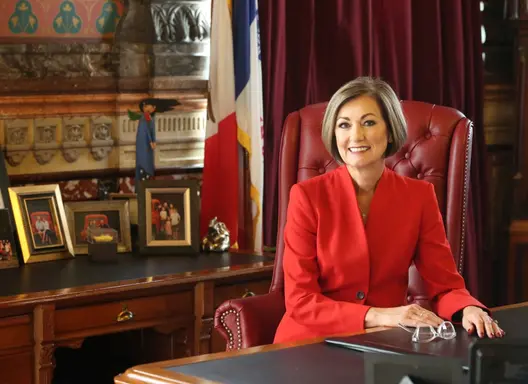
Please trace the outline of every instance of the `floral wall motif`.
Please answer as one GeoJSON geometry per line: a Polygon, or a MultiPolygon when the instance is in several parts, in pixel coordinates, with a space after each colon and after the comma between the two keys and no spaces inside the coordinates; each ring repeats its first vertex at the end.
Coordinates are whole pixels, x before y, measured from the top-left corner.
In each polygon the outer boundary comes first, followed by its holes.
{"type": "Polygon", "coordinates": [[[123,13],[124,5],[124,0],[5,0],[0,2],[0,38],[7,38],[12,39],[33,37],[38,38],[72,38],[93,39],[112,38],[118,23],[123,13]]]}

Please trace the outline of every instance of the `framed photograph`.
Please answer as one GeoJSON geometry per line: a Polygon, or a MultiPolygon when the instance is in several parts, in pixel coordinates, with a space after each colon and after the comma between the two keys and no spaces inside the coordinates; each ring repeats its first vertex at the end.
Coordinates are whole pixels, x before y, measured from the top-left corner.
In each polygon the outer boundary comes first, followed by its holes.
{"type": "Polygon", "coordinates": [[[8,190],[10,186],[10,183],[5,160],[4,153],[1,151],[0,162],[0,243],[3,239],[10,244],[7,246],[8,252],[2,254],[1,249],[0,251],[2,262],[0,262],[0,269],[5,268],[15,267],[19,266],[18,254],[19,252],[18,245],[16,242],[16,235],[14,218],[8,190]]]}
{"type": "Polygon", "coordinates": [[[105,200],[103,201],[69,202],[65,204],[65,208],[66,216],[75,254],[88,254],[88,245],[90,241],[90,229],[107,228],[111,228],[117,231],[118,241],[118,252],[132,252],[130,231],[129,206],[128,201],[119,200],[113,201],[105,200]]]}
{"type": "Polygon", "coordinates": [[[144,254],[189,254],[199,252],[200,246],[199,242],[198,185],[197,180],[147,180],[140,183],[138,194],[138,204],[139,238],[140,252],[144,254]]]}
{"type": "Polygon", "coordinates": [[[57,184],[43,185],[16,187],[9,188],[9,194],[23,258],[25,263],[39,262],[73,257],[74,253],[67,224],[60,190],[57,184]]]}
{"type": "Polygon", "coordinates": [[[16,267],[20,265],[17,257],[16,246],[14,239],[12,226],[11,225],[11,216],[8,209],[0,209],[0,269],[16,267]]]}
{"type": "MultiPolygon", "coordinates": [[[[0,165],[0,209],[6,209],[11,210],[11,206],[9,198],[9,194],[8,189],[10,185],[6,166],[5,161],[4,154],[5,153],[1,152],[0,165]]],[[[13,227],[14,223],[11,216],[10,220],[13,227]]]]}
{"type": "Polygon", "coordinates": [[[123,200],[129,202],[129,208],[130,224],[134,225],[138,225],[138,212],[137,193],[109,193],[110,200],[123,200]]]}

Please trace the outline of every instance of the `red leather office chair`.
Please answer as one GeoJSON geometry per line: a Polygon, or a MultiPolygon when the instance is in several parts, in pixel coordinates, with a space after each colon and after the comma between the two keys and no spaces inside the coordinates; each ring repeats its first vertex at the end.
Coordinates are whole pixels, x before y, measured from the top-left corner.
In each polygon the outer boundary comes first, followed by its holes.
{"type": "MultiPolygon", "coordinates": [[[[326,102],[306,107],[289,115],[285,121],[280,150],[279,173],[279,220],[276,256],[270,292],[264,295],[226,301],[218,308],[215,315],[215,327],[226,340],[228,350],[244,348],[272,343],[276,329],[285,311],[283,291],[284,285],[282,263],[284,246],[283,237],[290,188],[294,184],[334,169],[338,166],[326,150],[321,139],[321,128],[326,102]]],[[[386,160],[387,166],[402,175],[429,181],[433,183],[445,223],[447,235],[459,272],[463,273],[467,204],[470,170],[470,159],[472,140],[472,122],[455,109],[414,101],[403,101],[402,105],[408,124],[408,139],[400,151],[386,160]]],[[[408,302],[428,306],[427,298],[417,271],[413,265],[409,271],[408,302]]]]}

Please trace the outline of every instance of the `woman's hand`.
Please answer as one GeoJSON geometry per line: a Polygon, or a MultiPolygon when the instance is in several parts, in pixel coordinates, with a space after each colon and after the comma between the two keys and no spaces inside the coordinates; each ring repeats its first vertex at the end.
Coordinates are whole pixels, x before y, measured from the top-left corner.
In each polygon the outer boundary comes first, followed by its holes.
{"type": "Polygon", "coordinates": [[[153,151],[154,150],[156,149],[156,142],[151,142],[150,145],[153,151]]]}
{"type": "Polygon", "coordinates": [[[367,328],[379,326],[386,326],[395,327],[399,324],[413,327],[425,325],[430,325],[436,328],[444,321],[442,319],[432,312],[416,304],[411,304],[411,305],[389,308],[371,308],[367,313],[365,319],[365,327],[367,328]]]}
{"type": "Polygon", "coordinates": [[[470,335],[476,331],[479,337],[484,337],[485,333],[490,338],[498,337],[499,338],[503,337],[505,333],[499,326],[497,321],[492,319],[483,309],[475,306],[468,306],[463,309],[462,325],[466,329],[470,335]]]}

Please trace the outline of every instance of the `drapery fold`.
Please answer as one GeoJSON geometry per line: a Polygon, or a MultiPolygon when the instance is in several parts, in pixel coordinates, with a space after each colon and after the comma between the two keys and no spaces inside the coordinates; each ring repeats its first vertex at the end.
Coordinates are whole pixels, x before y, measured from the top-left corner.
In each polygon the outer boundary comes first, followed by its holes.
{"type": "Polygon", "coordinates": [[[305,0],[259,0],[264,90],[265,180],[264,211],[264,245],[275,246],[277,232],[278,156],[282,125],[287,114],[310,104],[329,100],[332,94],[345,82],[362,75],[380,76],[392,85],[401,99],[417,100],[454,107],[467,115],[475,124],[473,144],[469,218],[466,240],[465,276],[468,287],[473,294],[485,301],[483,285],[479,283],[489,262],[484,244],[484,232],[486,228],[486,175],[484,134],[482,124],[483,87],[482,82],[482,45],[480,39],[480,9],[478,0],[434,0],[426,1],[398,0],[329,0],[325,1],[305,0]]]}

